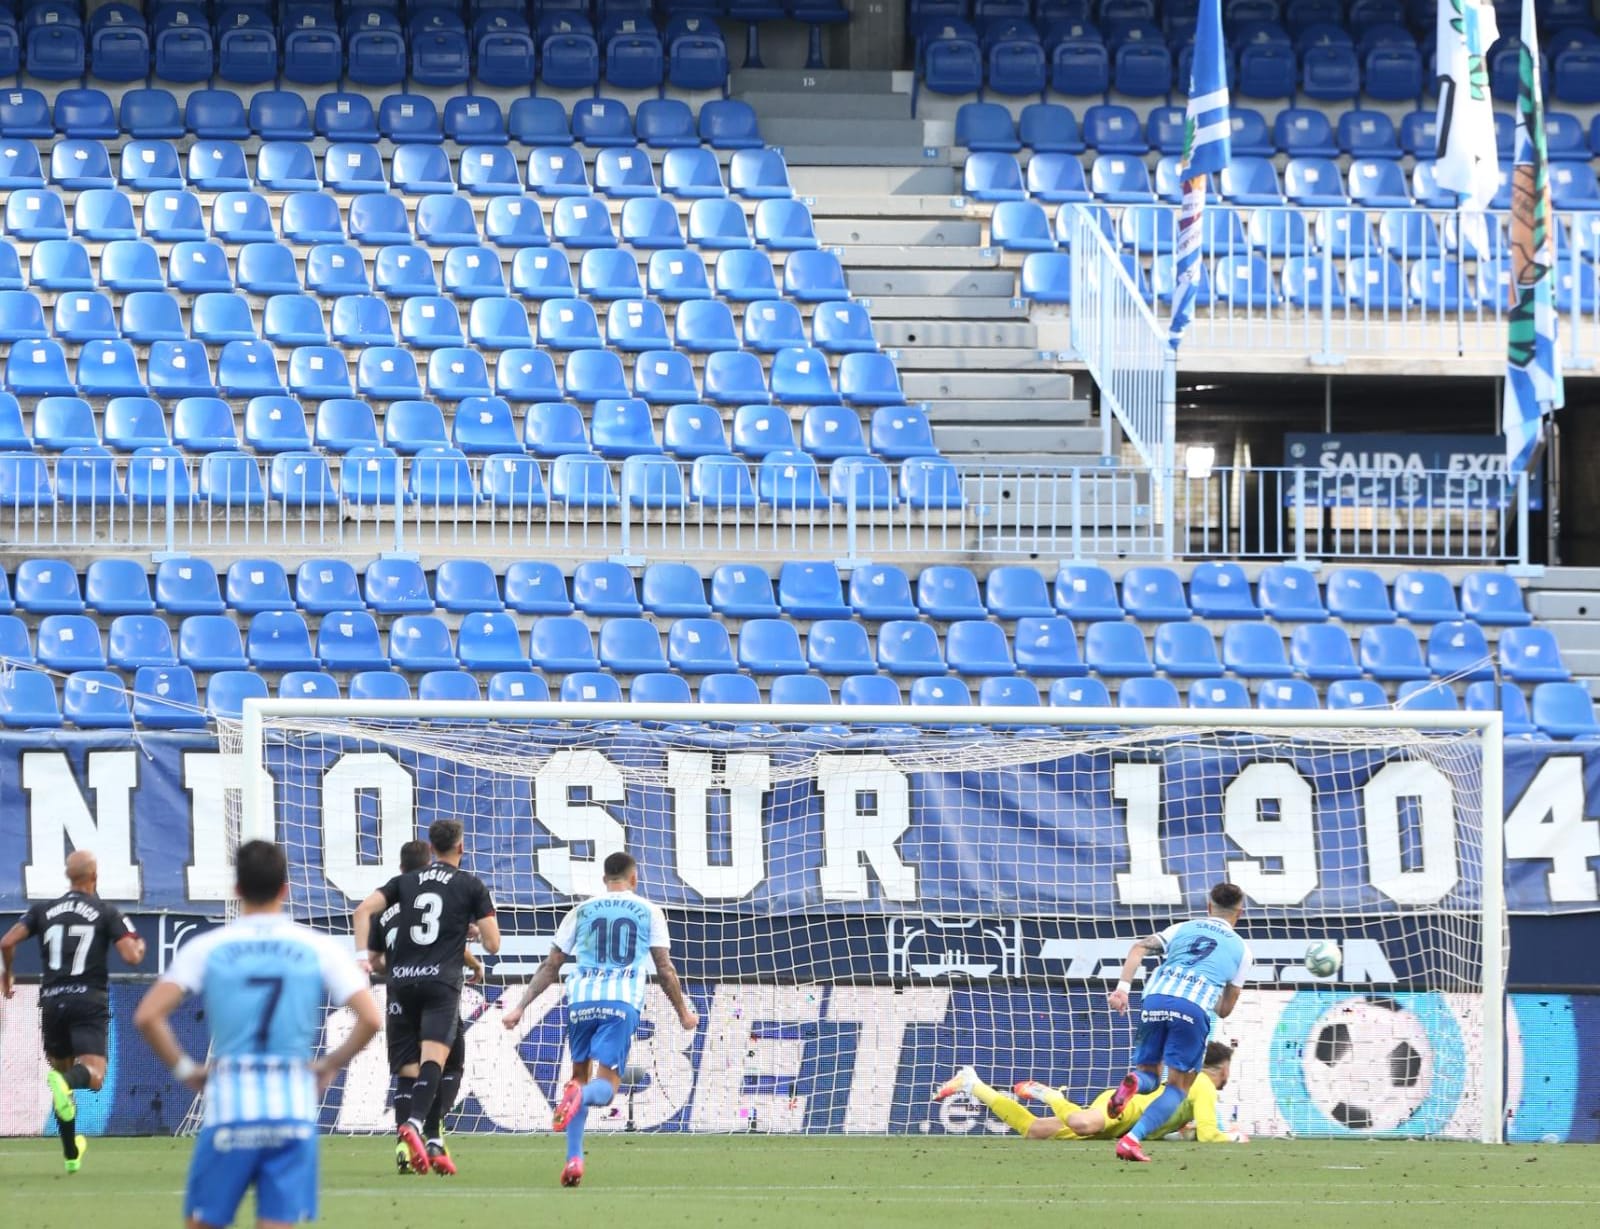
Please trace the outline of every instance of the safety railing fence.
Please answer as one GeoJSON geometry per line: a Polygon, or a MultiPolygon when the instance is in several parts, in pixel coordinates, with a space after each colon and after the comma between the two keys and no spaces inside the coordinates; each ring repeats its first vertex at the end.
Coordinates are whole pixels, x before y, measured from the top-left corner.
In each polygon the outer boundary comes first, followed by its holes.
{"type": "Polygon", "coordinates": [[[491,556],[528,553],[650,561],[723,557],[828,558],[848,563],[886,560],[1222,557],[1297,559],[1380,559],[1491,563],[1527,560],[1527,477],[1442,471],[1327,471],[1303,467],[1162,471],[1143,466],[1049,466],[913,459],[894,467],[844,459],[816,467],[719,457],[715,466],[658,456],[611,462],[585,456],[577,468],[516,453],[486,457],[185,454],[167,450],[159,456],[0,454],[0,551],[235,555],[279,550],[299,556],[464,551],[491,556]]]}
{"type": "MultiPolygon", "coordinates": [[[[1513,287],[1508,213],[1491,210],[1480,223],[1451,209],[1343,206],[1243,205],[1215,200],[1202,217],[1202,247],[1205,270],[1195,317],[1185,337],[1182,354],[1229,354],[1247,370],[1251,354],[1297,355],[1328,365],[1353,357],[1470,357],[1493,360],[1503,356],[1513,287]]],[[[1097,352],[1078,343],[1092,344],[1107,310],[1095,270],[1108,250],[1114,251],[1139,299],[1159,315],[1171,309],[1178,205],[1165,203],[1065,205],[1057,229],[1073,250],[1073,341],[1093,372],[1097,352]],[[1084,275],[1076,271],[1086,251],[1091,255],[1084,275]],[[1080,279],[1089,298],[1079,301],[1080,279]]],[[[1557,212],[1555,293],[1563,360],[1570,371],[1592,370],[1600,331],[1600,212],[1557,212]]]]}

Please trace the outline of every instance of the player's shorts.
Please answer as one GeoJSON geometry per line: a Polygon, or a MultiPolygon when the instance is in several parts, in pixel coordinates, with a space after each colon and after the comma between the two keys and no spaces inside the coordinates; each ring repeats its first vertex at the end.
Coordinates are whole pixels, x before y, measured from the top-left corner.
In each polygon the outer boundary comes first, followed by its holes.
{"type": "Polygon", "coordinates": [[[1206,1010],[1191,1001],[1173,996],[1157,994],[1144,997],[1140,1022],[1136,1036],[1133,1060],[1134,1067],[1155,1067],[1163,1063],[1170,1069],[1182,1072],[1194,1072],[1201,1068],[1209,1032],[1209,1022],[1206,1010]]]}
{"type": "Polygon", "coordinates": [[[426,1040],[453,1047],[460,1034],[460,988],[444,982],[419,981],[410,983],[390,983],[385,1028],[389,1062],[392,1072],[421,1061],[421,1044],[426,1040]]]}
{"type": "Polygon", "coordinates": [[[44,1053],[51,1060],[64,1060],[83,1055],[106,1056],[110,1018],[107,1005],[96,996],[63,995],[40,999],[40,1027],[44,1053]]]}
{"type": "Polygon", "coordinates": [[[316,1219],[318,1212],[319,1163],[316,1129],[312,1124],[290,1124],[250,1124],[206,1127],[201,1130],[192,1157],[184,1203],[185,1215],[207,1226],[231,1226],[248,1187],[255,1186],[258,1220],[294,1224],[316,1219]]]}
{"type": "Polygon", "coordinates": [[[568,1040],[573,1063],[580,1063],[593,1060],[619,1073],[624,1070],[639,1017],[637,1010],[630,1005],[614,1002],[590,1002],[568,1006],[568,1040]]]}

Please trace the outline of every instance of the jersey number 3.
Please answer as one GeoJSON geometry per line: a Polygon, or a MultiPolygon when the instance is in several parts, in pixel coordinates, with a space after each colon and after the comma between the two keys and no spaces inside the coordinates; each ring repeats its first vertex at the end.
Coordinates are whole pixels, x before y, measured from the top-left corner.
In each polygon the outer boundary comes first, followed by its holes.
{"type": "Polygon", "coordinates": [[[443,900],[439,894],[430,892],[417,896],[412,904],[419,915],[419,920],[411,926],[409,934],[412,942],[419,947],[431,946],[439,937],[443,900]]]}

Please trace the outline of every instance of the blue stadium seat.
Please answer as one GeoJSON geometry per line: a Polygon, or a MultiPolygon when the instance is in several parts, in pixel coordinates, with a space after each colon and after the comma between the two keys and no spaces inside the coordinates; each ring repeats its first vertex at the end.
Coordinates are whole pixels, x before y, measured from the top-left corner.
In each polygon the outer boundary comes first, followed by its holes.
{"type": "Polygon", "coordinates": [[[1359,645],[1360,662],[1365,673],[1380,681],[1390,681],[1423,678],[1430,676],[1415,634],[1407,626],[1375,625],[1362,630],[1359,645]]]}
{"type": "Polygon", "coordinates": [[[416,561],[396,558],[381,558],[368,565],[363,577],[363,595],[366,606],[381,614],[429,613],[435,608],[424,572],[416,561]]]}
{"type": "Polygon", "coordinates": [[[783,293],[785,297],[799,301],[812,303],[834,301],[850,297],[839,258],[829,250],[792,252],[783,264],[783,293]]]}
{"type": "MultiPolygon", "coordinates": [[[[411,242],[412,235],[405,201],[400,196],[387,193],[372,193],[354,197],[348,208],[346,220],[350,237],[353,243],[372,246],[405,245],[411,242]]],[[[361,261],[346,262],[352,270],[360,270],[360,278],[364,284],[366,275],[361,261]]],[[[335,239],[332,244],[340,247],[339,240],[335,239]]]]}
{"type": "Polygon", "coordinates": [[[65,240],[68,236],[66,216],[61,197],[53,191],[47,190],[13,192],[9,194],[5,210],[4,229],[8,236],[20,240],[65,240]]]}
{"type": "Polygon", "coordinates": [[[984,602],[990,614],[1001,619],[1046,618],[1053,616],[1054,611],[1044,579],[1034,568],[1023,565],[1009,565],[993,569],[985,581],[984,602]]]}
{"type": "Polygon", "coordinates": [[[676,457],[687,459],[709,456],[725,456],[730,452],[720,413],[708,405],[697,403],[686,403],[669,407],[663,419],[662,442],[664,451],[676,457]]]}
{"type": "Polygon", "coordinates": [[[60,91],[56,96],[54,107],[55,126],[57,131],[69,137],[84,139],[109,140],[122,136],[115,109],[109,97],[99,89],[70,88],[60,91]]]}
{"type": "Polygon", "coordinates": [[[565,195],[557,199],[551,215],[551,235],[554,241],[569,249],[583,249],[616,246],[616,236],[609,212],[604,203],[593,197],[573,195],[565,195]]]}
{"type": "Polygon", "coordinates": [[[1503,718],[1504,736],[1524,738],[1536,735],[1538,731],[1531,718],[1526,699],[1518,685],[1504,682],[1480,681],[1467,684],[1464,708],[1470,712],[1500,710],[1503,718]]]}
{"type": "Polygon", "coordinates": [[[1430,633],[1427,646],[1427,660],[1430,671],[1435,678],[1450,680],[1480,680],[1494,678],[1494,661],[1481,628],[1474,622],[1456,619],[1437,623],[1430,633]]]}
{"type": "Polygon", "coordinates": [[[365,604],[354,568],[344,560],[328,559],[309,561],[301,565],[295,574],[295,590],[298,607],[309,613],[322,614],[360,608],[365,604]]]}
{"type": "Polygon", "coordinates": [[[491,96],[469,95],[452,95],[443,105],[442,124],[444,138],[461,146],[501,145],[507,140],[508,133],[500,106],[491,96]]]}
{"type": "Polygon", "coordinates": [[[1532,617],[1526,609],[1521,589],[1514,580],[1503,572],[1485,571],[1468,572],[1463,578],[1460,597],[1463,614],[1483,626],[1522,626],[1532,622],[1532,617]]]}
{"type": "Polygon", "coordinates": [[[1301,90],[1307,97],[1322,102],[1340,102],[1355,101],[1360,91],[1360,64],[1353,47],[1335,46],[1308,46],[1301,58],[1301,90]]]}
{"type": "Polygon", "coordinates": [[[21,561],[13,575],[12,588],[15,607],[30,614],[78,614],[84,611],[85,605],[75,568],[64,559],[32,558],[21,561]]]}
{"type": "Polygon", "coordinates": [[[847,619],[851,612],[844,598],[842,582],[837,568],[833,564],[789,562],[781,566],[777,587],[778,600],[785,614],[802,619],[847,619]]]}
{"type": "Polygon", "coordinates": [[[54,682],[48,675],[32,670],[9,671],[4,679],[0,679],[0,723],[9,728],[58,728],[62,723],[62,716],[58,707],[54,682]]]}
{"type": "Polygon", "coordinates": [[[606,342],[611,348],[630,353],[670,349],[671,340],[665,318],[658,304],[651,300],[640,298],[615,299],[608,307],[605,331],[606,342]]]}
{"type": "Polygon", "coordinates": [[[1279,622],[1320,622],[1328,618],[1315,573],[1292,564],[1270,566],[1261,573],[1258,584],[1261,605],[1267,614],[1279,622]]]}
{"type": "Polygon", "coordinates": [[[238,560],[229,566],[226,577],[225,599],[229,608],[239,612],[252,615],[267,610],[292,610],[296,606],[290,592],[288,577],[281,563],[271,559],[256,558],[238,560]]]}
{"type": "Polygon", "coordinates": [[[1262,685],[1257,696],[1257,706],[1264,710],[1315,710],[1321,707],[1316,690],[1310,683],[1302,679],[1283,679],[1268,681],[1262,685]]]}
{"type": "MultiPolygon", "coordinates": [[[[831,381],[826,357],[816,350],[808,348],[785,348],[773,356],[771,374],[771,389],[774,400],[781,404],[816,405],[838,404],[840,398],[831,381]]],[[[869,356],[851,355],[847,359],[869,356]]]]}
{"type": "Polygon", "coordinates": [[[1506,678],[1519,683],[1563,682],[1572,676],[1562,659],[1558,643],[1549,629],[1542,627],[1508,627],[1501,634],[1498,645],[1499,664],[1506,678]]]}
{"type": "Polygon", "coordinates": [[[1268,100],[1279,99],[1293,99],[1295,92],[1296,62],[1294,52],[1289,47],[1268,43],[1245,46],[1239,53],[1238,90],[1243,97],[1268,100]]]}
{"type": "Polygon", "coordinates": [[[430,256],[425,249],[415,245],[398,244],[380,248],[373,263],[373,285],[378,292],[390,298],[402,298],[421,295],[437,295],[439,290],[430,256]]]}
{"type": "Polygon", "coordinates": [[[795,196],[782,152],[775,149],[748,149],[736,151],[728,164],[728,189],[734,195],[749,200],[786,200],[795,196]]]}
{"type": "Polygon", "coordinates": [[[596,671],[599,667],[588,627],[582,618],[563,616],[551,616],[535,620],[530,636],[531,659],[534,666],[548,672],[596,671]]]}
{"type": "Polygon", "coordinates": [[[1011,113],[1005,106],[997,103],[969,102],[961,105],[956,114],[955,127],[955,144],[963,148],[978,151],[1018,152],[1021,147],[1011,113]]]}
{"type": "Polygon", "coordinates": [[[1129,677],[1119,685],[1117,704],[1121,708],[1163,709],[1181,707],[1181,700],[1175,686],[1166,678],[1144,677],[1129,677]]]}
{"type": "Polygon", "coordinates": [[[1007,200],[998,203],[991,217],[991,243],[1003,251],[1053,251],[1055,244],[1049,221],[1042,207],[1033,201],[1007,200]]]}
{"type": "Polygon", "coordinates": [[[60,345],[53,341],[30,340],[12,345],[6,364],[4,382],[7,389],[20,398],[30,397],[67,396],[78,391],[68,374],[65,355],[60,345]]]}
{"type": "Polygon", "coordinates": [[[858,618],[877,621],[917,617],[917,611],[911,592],[910,583],[903,570],[892,565],[879,565],[870,564],[858,567],[851,573],[849,585],[849,605],[858,618]]]}
{"type": "Polygon", "coordinates": [[[403,399],[390,405],[383,422],[383,444],[404,455],[414,454],[426,448],[448,446],[448,435],[441,409],[432,402],[418,399],[403,399]]]}
{"type": "MultiPolygon", "coordinates": [[[[42,340],[50,334],[45,325],[41,301],[38,296],[19,290],[0,292],[0,340],[9,343],[25,340],[42,340]]],[[[89,296],[67,295],[60,302],[89,301],[89,296]]],[[[64,340],[77,340],[68,336],[58,326],[57,333],[64,340]]]]}
{"type": "Polygon", "coordinates": [[[40,620],[36,633],[36,653],[39,663],[48,669],[66,672],[89,669],[105,669],[108,663],[99,628],[91,618],[76,614],[49,614],[40,620]]]}
{"type": "Polygon", "coordinates": [[[453,445],[469,456],[487,456],[499,453],[521,451],[521,445],[509,403],[501,398],[490,396],[474,396],[462,400],[453,416],[451,428],[453,445]]]}
{"type": "MultiPolygon", "coordinates": [[[[88,609],[102,615],[146,614],[155,612],[156,607],[150,591],[150,582],[143,565],[136,560],[121,558],[101,558],[91,562],[84,575],[84,602],[88,609]]],[[[5,636],[0,636],[0,656],[14,658],[18,655],[12,651],[5,636]]],[[[9,595],[6,604],[10,606],[9,595]]]]}
{"type": "Polygon", "coordinates": [[[1593,740],[1600,737],[1600,723],[1596,722],[1593,703],[1584,684],[1563,682],[1548,682],[1537,685],[1533,691],[1531,714],[1533,722],[1545,734],[1552,738],[1593,740]]]}
{"type": "Polygon", "coordinates": [[[609,467],[603,458],[587,455],[564,455],[556,458],[550,469],[550,499],[571,507],[596,508],[612,508],[618,505],[618,498],[609,467]]]}
{"type": "MultiPolygon", "coordinates": [[[[131,729],[133,721],[129,697],[120,676],[109,671],[91,670],[78,672],[65,678],[62,687],[62,710],[65,717],[80,729],[131,729]]],[[[10,716],[9,705],[12,697],[8,695],[6,716],[10,716]]]]}
{"type": "Polygon", "coordinates": [[[375,420],[371,407],[365,402],[349,397],[328,399],[322,402],[318,409],[315,422],[315,442],[318,447],[332,453],[344,453],[353,448],[379,445],[375,420]]]}
{"type": "Polygon", "coordinates": [[[0,149],[0,187],[10,190],[27,189],[42,189],[45,185],[43,169],[37,151],[31,142],[15,141],[0,149]]]}
{"type": "Polygon", "coordinates": [[[1050,89],[1059,94],[1082,97],[1106,95],[1111,86],[1110,61],[1106,47],[1098,42],[1083,40],[1064,40],[1055,47],[1051,55],[1050,89]]]}
{"type": "Polygon", "coordinates": [[[880,625],[877,638],[878,664],[885,671],[898,677],[943,676],[948,671],[940,646],[938,635],[931,624],[920,620],[893,620],[880,625]]]}
{"type": "Polygon", "coordinates": [[[650,405],[644,399],[623,397],[596,401],[591,416],[591,440],[594,451],[604,457],[621,458],[643,454],[656,454],[661,451],[654,435],[650,405]]]}
{"type": "Polygon", "coordinates": [[[72,192],[96,188],[111,189],[115,183],[109,156],[103,143],[97,140],[69,139],[56,141],[51,148],[49,178],[52,185],[72,192]]]}
{"type": "Polygon", "coordinates": [[[589,441],[583,414],[576,405],[561,401],[546,401],[530,404],[525,415],[524,444],[535,456],[552,457],[589,451],[589,441]]]}
{"type": "Polygon", "coordinates": [[[1063,567],[1057,575],[1054,588],[1054,603],[1060,612],[1079,622],[1090,622],[1102,620],[1121,620],[1125,614],[1114,583],[1106,570],[1092,564],[1071,564],[1063,567]]]}
{"type": "Polygon", "coordinates": [[[1091,174],[1091,188],[1097,199],[1114,204],[1138,204],[1153,203],[1155,199],[1148,172],[1143,162],[1135,158],[1123,156],[1101,156],[1095,160],[1091,174]]]}
{"type": "Polygon", "coordinates": [[[405,615],[395,619],[389,630],[389,661],[399,669],[415,672],[431,670],[455,670],[459,665],[448,627],[442,619],[431,615],[405,615]]]}
{"type": "Polygon", "coordinates": [[[40,91],[30,88],[12,88],[0,97],[0,135],[8,139],[51,139],[55,132],[49,102],[40,91]]]}
{"type": "Polygon", "coordinates": [[[1296,672],[1312,680],[1359,678],[1362,669],[1355,662],[1348,630],[1335,624],[1308,624],[1297,625],[1291,636],[1290,647],[1291,662],[1296,672]]]}
{"type": "Polygon", "coordinates": [[[963,171],[963,193],[979,202],[1020,201],[1026,198],[1026,192],[1019,163],[1013,155],[998,152],[981,151],[968,154],[963,171]]]}
{"type": "Polygon", "coordinates": [[[953,463],[943,457],[912,457],[900,464],[899,498],[915,510],[958,510],[966,506],[961,473],[953,463]]]}
{"type": "Polygon", "coordinates": [[[333,340],[345,345],[363,347],[392,346],[396,340],[388,307],[384,299],[371,295],[342,296],[334,301],[330,315],[330,330],[333,340]]]}
{"type": "Polygon", "coordinates": [[[363,351],[358,361],[357,376],[357,390],[359,395],[381,401],[395,401],[420,398],[421,388],[414,360],[409,351],[398,347],[378,346],[363,351]]]}
{"type": "Polygon", "coordinates": [[[1219,189],[1224,199],[1241,206],[1275,206],[1284,204],[1283,193],[1279,186],[1275,168],[1270,159],[1261,157],[1244,157],[1235,155],[1219,176],[1219,189]]]}
{"type": "Polygon", "coordinates": [[[1248,580],[1238,564],[1203,562],[1195,566],[1190,579],[1190,600],[1195,614],[1203,618],[1236,618],[1253,619],[1262,617],[1262,609],[1252,597],[1248,580]]]}
{"type": "Polygon", "coordinates": [[[1327,606],[1334,616],[1346,622],[1371,623],[1392,623],[1395,617],[1387,586],[1377,574],[1366,569],[1342,568],[1331,573],[1327,579],[1327,606]]]}
{"type": "Polygon", "coordinates": [[[1191,611],[1184,594],[1182,582],[1175,573],[1164,567],[1142,566],[1130,569],[1124,576],[1122,586],[1122,604],[1135,619],[1150,620],[1184,620],[1190,617],[1191,611]]]}
{"type": "Polygon", "coordinates": [[[835,406],[811,406],[802,417],[800,447],[818,459],[831,461],[844,457],[866,455],[868,451],[858,415],[854,411],[835,406]]]}
{"type": "Polygon", "coordinates": [[[1156,629],[1153,641],[1153,657],[1156,668],[1171,677],[1216,677],[1223,673],[1222,663],[1218,660],[1215,642],[1209,629],[1202,624],[1191,622],[1161,623],[1156,629]]]}
{"type": "Polygon", "coordinates": [[[711,404],[743,406],[749,404],[768,404],[771,398],[759,356],[748,351],[728,350],[706,355],[703,376],[703,400],[711,404]]]}
{"type": "Polygon", "coordinates": [[[812,624],[807,636],[807,659],[812,669],[823,675],[839,676],[877,673],[877,665],[865,628],[854,620],[838,619],[820,619],[812,624]]]}
{"type": "Polygon", "coordinates": [[[35,244],[29,268],[30,284],[36,288],[56,291],[91,290],[97,286],[90,264],[87,248],[81,244],[63,239],[45,239],[35,244]]]}
{"type": "Polygon", "coordinates": [[[1252,622],[1231,623],[1224,631],[1222,650],[1222,662],[1228,670],[1239,677],[1256,679],[1288,677],[1293,671],[1285,656],[1281,631],[1274,625],[1252,622]]]}
{"type": "Polygon", "coordinates": [[[1247,709],[1251,707],[1250,694],[1245,684],[1236,679],[1223,678],[1197,681],[1190,686],[1188,693],[1189,707],[1197,709],[1247,709]]]}
{"type": "Polygon", "coordinates": [[[316,661],[331,671],[386,670],[391,662],[382,647],[379,630],[371,614],[364,610],[348,610],[331,613],[322,618],[317,632],[315,658],[311,665],[298,664],[311,657],[309,639],[299,614],[260,614],[252,619],[249,638],[250,655],[253,664],[264,667],[263,654],[270,654],[270,660],[295,661],[294,665],[278,665],[278,669],[316,669],[316,661]],[[265,640],[266,634],[273,634],[273,640],[265,640]]]}
{"type": "Polygon", "coordinates": [[[428,384],[430,396],[441,401],[459,402],[466,398],[492,395],[491,381],[483,357],[477,350],[463,346],[436,348],[428,359],[428,384]]]}
{"type": "MultiPolygon", "coordinates": [[[[481,701],[482,693],[478,681],[470,672],[459,670],[436,670],[425,672],[419,677],[417,685],[417,697],[418,701],[473,702],[481,701]]],[[[464,48],[461,53],[464,60],[465,53],[464,48]]]]}
{"type": "Polygon", "coordinates": [[[83,29],[57,24],[48,24],[22,28],[25,45],[24,58],[30,75],[43,80],[83,80],[86,72],[86,49],[83,29]]]}
{"type": "Polygon", "coordinates": [[[107,632],[107,657],[111,667],[131,671],[150,666],[176,666],[178,662],[170,631],[164,617],[148,614],[125,614],[113,619],[107,632]]]}
{"type": "Polygon", "coordinates": [[[688,241],[702,249],[723,250],[752,247],[753,243],[742,206],[733,200],[715,198],[702,198],[692,202],[688,217],[688,241]]]}
{"type": "Polygon", "coordinates": [[[932,565],[923,569],[916,579],[917,606],[928,617],[941,621],[983,619],[988,613],[979,593],[977,581],[972,572],[964,567],[956,565],[932,565]]]}
{"type": "Polygon", "coordinates": [[[910,704],[918,706],[969,706],[972,702],[970,690],[966,683],[959,679],[925,677],[913,680],[908,696],[910,704]]]}
{"type": "Polygon", "coordinates": [[[0,507],[15,509],[49,507],[55,502],[48,467],[43,459],[24,452],[0,453],[0,507]]]}
{"type": "MultiPolygon", "coordinates": [[[[1334,159],[1339,153],[1334,130],[1327,115],[1322,111],[1304,108],[1291,108],[1280,111],[1274,120],[1273,143],[1289,157],[1291,166],[1299,159],[1334,159]]],[[[1295,194],[1295,188],[1286,172],[1286,190],[1292,199],[1295,194]]],[[[1335,167],[1333,181],[1323,181],[1337,183],[1337,172],[1335,167]]],[[[1338,197],[1343,198],[1342,186],[1338,187],[1338,197]]]]}
{"type": "Polygon", "coordinates": [[[963,677],[1006,676],[1014,674],[1016,669],[1007,640],[1006,631],[1000,624],[983,619],[958,621],[947,627],[945,638],[945,654],[950,669],[963,677]]]}
{"type": "Polygon", "coordinates": [[[842,354],[877,350],[878,346],[870,316],[866,307],[858,301],[843,301],[834,303],[818,304],[812,315],[813,342],[816,348],[828,354],[842,354]]]}
{"type": "Polygon", "coordinates": [[[1143,634],[1135,624],[1120,622],[1096,622],[1087,627],[1084,637],[1084,655],[1089,667],[1097,673],[1109,677],[1123,677],[1148,675],[1155,671],[1146,649],[1143,634]]]}
{"type": "Polygon", "coordinates": [[[195,297],[191,310],[191,329],[196,340],[219,346],[231,340],[248,340],[256,337],[255,319],[247,299],[231,294],[209,292],[195,297]]]}
{"type": "MultiPolygon", "coordinates": [[[[226,609],[215,567],[208,561],[195,557],[181,557],[160,561],[155,570],[154,592],[157,604],[169,614],[185,616],[218,616],[226,609]]],[[[179,635],[180,660],[203,669],[224,669],[228,666],[204,666],[191,661],[192,654],[185,651],[184,645],[201,646],[217,637],[213,625],[200,622],[190,629],[186,618],[179,635]]],[[[239,663],[243,665],[243,654],[235,627],[233,637],[239,663]]],[[[233,627],[231,620],[225,620],[229,627],[233,627]]]]}
{"type": "Polygon", "coordinates": [[[94,398],[130,395],[143,395],[147,392],[133,345],[125,340],[90,340],[81,346],[76,371],[76,386],[84,396],[94,398]]]}
{"type": "MultiPolygon", "coordinates": [[[[700,146],[700,141],[695,126],[694,114],[680,98],[649,98],[640,103],[635,112],[634,120],[637,137],[642,144],[654,149],[664,149],[700,146]]],[[[550,143],[542,141],[537,142],[523,138],[525,144],[550,143]]]]}
{"type": "Polygon", "coordinates": [[[306,244],[344,241],[345,232],[340,205],[331,195],[319,192],[295,192],[286,197],[281,207],[279,223],[284,238],[306,244]]]}
{"type": "Polygon", "coordinates": [[[1393,584],[1394,607],[1397,614],[1413,623],[1435,623],[1459,619],[1461,614],[1453,586],[1444,574],[1431,571],[1415,570],[1402,573],[1395,577],[1393,584]]]}

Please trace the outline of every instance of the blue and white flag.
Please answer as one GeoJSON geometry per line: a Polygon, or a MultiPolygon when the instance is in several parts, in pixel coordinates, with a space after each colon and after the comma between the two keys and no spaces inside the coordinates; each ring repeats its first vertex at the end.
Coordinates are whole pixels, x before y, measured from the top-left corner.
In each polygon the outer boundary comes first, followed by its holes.
{"type": "Polygon", "coordinates": [[[1533,0],[1523,0],[1517,117],[1517,134],[1510,227],[1512,274],[1507,375],[1503,404],[1503,430],[1506,440],[1508,473],[1514,475],[1528,469],[1543,435],[1543,416],[1561,407],[1564,401],[1555,309],[1555,251],[1536,19],[1533,0]]]}
{"type": "Polygon", "coordinates": [[[1198,16],[1186,117],[1185,144],[1180,174],[1183,194],[1176,241],[1173,310],[1169,341],[1175,350],[1193,314],[1201,275],[1201,232],[1208,177],[1220,173],[1230,160],[1231,131],[1220,0],[1202,0],[1198,16]]]}
{"type": "Polygon", "coordinates": [[[1459,194],[1461,209],[1479,215],[1490,206],[1500,183],[1493,107],[1486,56],[1498,33],[1491,0],[1439,0],[1437,20],[1438,103],[1435,174],[1438,185],[1459,194]]]}

